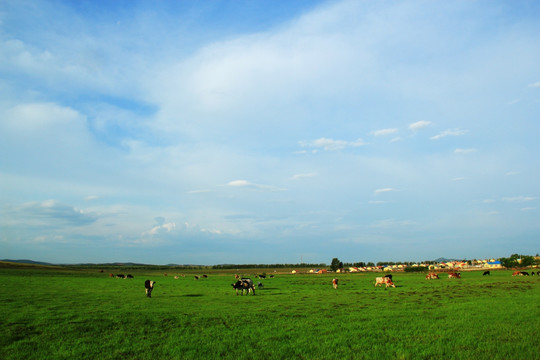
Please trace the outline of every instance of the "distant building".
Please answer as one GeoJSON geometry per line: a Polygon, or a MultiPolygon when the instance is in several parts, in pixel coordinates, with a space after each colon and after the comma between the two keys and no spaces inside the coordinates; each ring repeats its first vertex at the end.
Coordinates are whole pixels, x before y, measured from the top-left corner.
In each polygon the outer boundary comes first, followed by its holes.
{"type": "Polygon", "coordinates": [[[489,261],[491,262],[487,262],[485,266],[491,269],[503,268],[502,267],[502,263],[499,261],[489,261]]]}

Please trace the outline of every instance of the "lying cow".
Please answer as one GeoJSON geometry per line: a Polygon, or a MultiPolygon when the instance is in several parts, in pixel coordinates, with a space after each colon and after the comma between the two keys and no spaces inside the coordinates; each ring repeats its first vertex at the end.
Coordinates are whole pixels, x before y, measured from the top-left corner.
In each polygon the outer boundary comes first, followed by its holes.
{"type": "Polygon", "coordinates": [[[485,271],[483,274],[483,276],[490,275],[490,271],[488,270],[489,271],[485,271]]]}
{"type": "Polygon", "coordinates": [[[236,291],[236,295],[238,296],[239,289],[241,292],[242,297],[243,295],[245,290],[246,294],[246,295],[250,293],[248,292],[253,292],[253,295],[255,295],[255,287],[253,281],[249,278],[242,278],[235,283],[231,284],[232,286],[236,291]]]}
{"type": "Polygon", "coordinates": [[[434,273],[430,273],[426,275],[426,280],[435,279],[439,279],[439,278],[438,274],[434,273]]]}
{"type": "Polygon", "coordinates": [[[511,275],[514,276],[529,276],[529,273],[528,272],[520,271],[516,271],[511,275]]]}
{"type": "Polygon", "coordinates": [[[453,278],[460,279],[461,277],[460,273],[453,272],[449,272],[451,273],[448,273],[448,277],[449,279],[453,278]]]}
{"type": "Polygon", "coordinates": [[[336,278],[335,277],[332,281],[333,288],[336,289],[338,288],[338,279],[336,278]]]}
{"type": "Polygon", "coordinates": [[[147,280],[145,282],[146,297],[151,297],[151,294],[153,289],[156,282],[155,281],[147,280]]]}
{"type": "Polygon", "coordinates": [[[395,288],[395,286],[391,279],[387,277],[377,277],[375,283],[375,287],[379,285],[385,284],[387,286],[384,288],[391,286],[395,288]]]}

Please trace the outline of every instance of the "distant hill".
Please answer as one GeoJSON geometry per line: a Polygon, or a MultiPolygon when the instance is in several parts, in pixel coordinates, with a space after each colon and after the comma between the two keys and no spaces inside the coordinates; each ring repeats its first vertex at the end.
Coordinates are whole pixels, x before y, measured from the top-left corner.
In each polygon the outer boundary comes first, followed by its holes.
{"type": "Polygon", "coordinates": [[[55,265],[55,264],[44,262],[35,261],[26,259],[13,260],[9,259],[2,259],[1,261],[6,262],[23,264],[40,265],[51,266],[55,265]]]}

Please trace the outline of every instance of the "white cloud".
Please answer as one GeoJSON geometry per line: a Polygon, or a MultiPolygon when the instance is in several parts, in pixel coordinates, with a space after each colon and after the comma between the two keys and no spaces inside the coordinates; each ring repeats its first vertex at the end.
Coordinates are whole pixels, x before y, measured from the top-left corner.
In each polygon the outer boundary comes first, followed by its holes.
{"type": "Polygon", "coordinates": [[[143,236],[148,235],[157,235],[161,233],[169,233],[176,228],[176,224],[173,222],[169,223],[166,223],[161,225],[157,225],[155,226],[151,229],[147,231],[142,233],[143,236]]]}
{"type": "Polygon", "coordinates": [[[207,193],[212,192],[212,190],[208,189],[200,189],[198,190],[193,190],[186,192],[189,194],[207,193]]]}
{"type": "Polygon", "coordinates": [[[285,191],[288,189],[286,189],[271,185],[259,184],[252,183],[246,180],[233,180],[226,184],[230,187],[247,188],[255,189],[265,191],[285,191]]]}
{"type": "Polygon", "coordinates": [[[231,181],[226,185],[230,186],[235,187],[250,187],[255,185],[246,180],[233,180],[235,181],[231,181]]]}
{"type": "Polygon", "coordinates": [[[408,126],[410,130],[416,131],[422,129],[431,125],[431,122],[429,121],[428,121],[423,120],[419,121],[412,123],[408,126]]]}
{"type": "Polygon", "coordinates": [[[392,192],[397,191],[396,189],[392,188],[380,188],[382,189],[377,189],[373,192],[377,195],[388,192],[392,192]]]}
{"type": "Polygon", "coordinates": [[[503,201],[508,202],[527,202],[532,201],[536,199],[535,197],[527,196],[517,196],[513,197],[506,197],[502,198],[503,201]]]}
{"type": "Polygon", "coordinates": [[[537,82],[529,84],[529,87],[540,87],[540,81],[538,82],[537,82]]]}
{"type": "Polygon", "coordinates": [[[434,136],[430,137],[430,139],[435,140],[448,136],[460,136],[466,134],[467,132],[466,130],[462,130],[458,128],[454,128],[456,129],[449,129],[442,132],[434,136]]]}
{"type": "Polygon", "coordinates": [[[303,147],[317,148],[321,148],[327,151],[333,151],[340,150],[351,147],[359,147],[367,144],[360,138],[354,141],[336,140],[328,138],[321,138],[311,141],[300,141],[299,144],[303,147]]]}
{"type": "Polygon", "coordinates": [[[375,136],[385,136],[397,133],[399,129],[395,128],[388,128],[386,129],[382,129],[374,131],[371,134],[375,136]]]}

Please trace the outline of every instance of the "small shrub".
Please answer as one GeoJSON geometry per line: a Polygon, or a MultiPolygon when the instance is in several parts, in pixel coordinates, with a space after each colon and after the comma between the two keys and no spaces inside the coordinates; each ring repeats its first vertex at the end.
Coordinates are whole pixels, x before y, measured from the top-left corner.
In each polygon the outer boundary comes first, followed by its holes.
{"type": "Polygon", "coordinates": [[[427,267],[423,266],[416,266],[414,267],[409,267],[405,268],[405,272],[422,272],[430,270],[427,267]]]}

